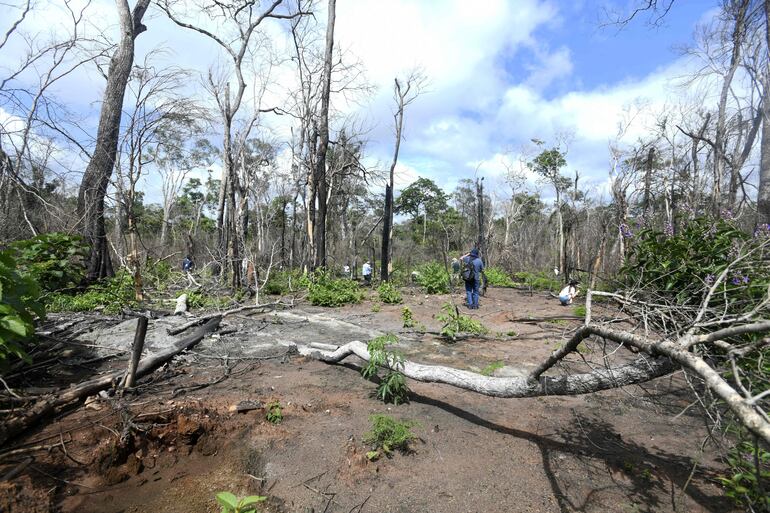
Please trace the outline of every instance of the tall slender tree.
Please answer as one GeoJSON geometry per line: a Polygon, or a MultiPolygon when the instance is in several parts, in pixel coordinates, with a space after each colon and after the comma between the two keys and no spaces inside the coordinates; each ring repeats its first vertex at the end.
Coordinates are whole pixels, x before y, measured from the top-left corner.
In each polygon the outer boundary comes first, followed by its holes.
{"type": "Polygon", "coordinates": [[[91,282],[112,275],[113,270],[107,244],[104,216],[104,202],[107,189],[115,164],[124,96],[134,60],[134,48],[136,37],[147,29],[142,20],[151,0],[138,0],[132,12],[127,0],[116,0],[120,26],[120,39],[109,65],[97,132],[96,143],[92,156],[83,176],[79,189],[77,207],[80,229],[90,246],[90,253],[87,264],[86,281],[91,282]]]}

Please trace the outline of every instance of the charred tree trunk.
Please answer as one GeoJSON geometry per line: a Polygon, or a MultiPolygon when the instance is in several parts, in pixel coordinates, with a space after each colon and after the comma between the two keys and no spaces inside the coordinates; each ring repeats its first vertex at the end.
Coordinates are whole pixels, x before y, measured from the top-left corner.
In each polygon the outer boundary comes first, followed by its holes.
{"type": "Polygon", "coordinates": [[[92,157],[85,171],[79,189],[77,209],[80,222],[80,230],[90,246],[90,253],[87,264],[86,282],[91,282],[112,275],[113,271],[107,244],[104,216],[104,200],[115,163],[118,143],[123,102],[127,84],[134,60],[134,46],[136,37],[147,29],[141,22],[151,0],[138,0],[132,13],[127,0],[116,0],[120,22],[121,38],[110,62],[97,132],[96,143],[92,157]]]}

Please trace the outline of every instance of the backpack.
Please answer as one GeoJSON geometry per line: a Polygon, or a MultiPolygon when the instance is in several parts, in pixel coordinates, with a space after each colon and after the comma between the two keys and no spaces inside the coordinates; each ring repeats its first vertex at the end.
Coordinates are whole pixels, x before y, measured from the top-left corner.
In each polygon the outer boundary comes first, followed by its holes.
{"type": "Polygon", "coordinates": [[[463,259],[463,265],[461,273],[463,280],[467,282],[471,282],[475,280],[476,276],[475,268],[473,264],[474,258],[469,256],[467,259],[463,259]]]}

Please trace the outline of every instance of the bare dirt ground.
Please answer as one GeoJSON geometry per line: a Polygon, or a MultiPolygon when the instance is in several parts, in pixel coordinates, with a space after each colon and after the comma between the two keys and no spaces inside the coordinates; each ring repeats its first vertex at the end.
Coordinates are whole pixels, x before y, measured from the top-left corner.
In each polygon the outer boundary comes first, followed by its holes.
{"type": "MultiPolygon", "coordinates": [[[[26,463],[20,476],[0,484],[0,512],[219,512],[213,497],[217,491],[266,495],[265,512],[603,512],[732,511],[715,478],[723,470],[710,451],[700,449],[707,430],[680,373],[642,385],[584,396],[523,399],[496,399],[442,385],[409,382],[413,392],[409,405],[388,406],[371,397],[377,384],[361,378],[355,357],[336,367],[295,355],[291,346],[319,342],[340,344],[386,332],[400,334],[400,349],[410,360],[478,370],[494,362],[504,362],[494,375],[520,374],[543,359],[579,325],[580,321],[516,322],[510,319],[562,316],[574,313],[545,294],[491,288],[480,309],[471,313],[493,331],[489,337],[446,342],[435,336],[402,329],[401,305],[373,307],[372,297],[360,304],[335,310],[303,306],[271,313],[228,317],[219,332],[143,380],[132,394],[104,399],[73,409],[11,444],[18,452],[0,458],[0,476],[26,463]],[[419,422],[413,451],[369,463],[362,439],[372,413],[385,413],[419,422]],[[266,422],[264,408],[236,414],[229,407],[242,401],[281,402],[285,419],[277,425],[266,422]]],[[[112,329],[102,329],[92,316],[69,329],[81,327],[79,361],[39,377],[30,372],[25,379],[50,386],[91,376],[96,369],[121,368],[133,333],[131,321],[112,320],[112,329]]],[[[434,316],[446,301],[462,302],[462,296],[425,296],[414,291],[405,293],[405,303],[429,332],[441,328],[434,316]]],[[[156,320],[148,337],[149,352],[168,344],[163,327],[182,321],[171,317],[156,320]]],[[[598,361],[597,348],[590,344],[584,350],[586,361],[598,361]]],[[[576,354],[568,365],[577,370],[588,365],[576,354]]]]}

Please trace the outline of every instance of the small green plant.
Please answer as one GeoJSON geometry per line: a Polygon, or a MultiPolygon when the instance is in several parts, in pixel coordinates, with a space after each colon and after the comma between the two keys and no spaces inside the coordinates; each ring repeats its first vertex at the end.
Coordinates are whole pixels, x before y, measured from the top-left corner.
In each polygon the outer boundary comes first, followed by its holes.
{"type": "Polygon", "coordinates": [[[374,303],[371,308],[371,312],[376,313],[380,312],[381,311],[381,307],[378,303],[374,303]]]}
{"type": "Polygon", "coordinates": [[[415,322],[412,311],[407,307],[403,307],[402,314],[403,328],[412,328],[415,326],[415,322]]]}
{"type": "Polygon", "coordinates": [[[491,286],[504,287],[514,287],[515,285],[513,281],[510,276],[506,272],[499,268],[495,267],[490,267],[483,270],[487,278],[487,284],[491,286]]]}
{"type": "Polygon", "coordinates": [[[489,376],[493,375],[495,371],[504,367],[504,363],[501,361],[495,361],[483,368],[480,372],[482,375],[489,376]]]}
{"type": "Polygon", "coordinates": [[[408,402],[410,390],[399,368],[403,368],[403,355],[395,351],[390,351],[385,347],[398,341],[394,334],[388,334],[373,339],[366,345],[371,358],[360,372],[367,380],[377,375],[380,367],[387,367],[387,372],[381,378],[376,395],[382,402],[397,404],[408,402]]]}
{"type": "Polygon", "coordinates": [[[398,289],[394,285],[389,282],[382,282],[377,289],[378,296],[380,300],[384,303],[389,304],[399,304],[403,302],[402,296],[398,289]]]}
{"type": "Polygon", "coordinates": [[[309,287],[308,298],[312,305],[321,306],[336,307],[351,303],[358,303],[363,299],[363,295],[356,282],[346,279],[334,279],[331,274],[324,270],[317,270],[314,274],[309,287]]]}
{"type": "Polygon", "coordinates": [[[751,507],[751,511],[770,511],[770,496],[764,491],[770,480],[770,453],[759,445],[743,440],[729,451],[727,459],[731,471],[731,475],[719,477],[725,491],[725,495],[731,498],[738,507],[751,507]]]}
{"type": "Polygon", "coordinates": [[[519,334],[515,331],[511,330],[511,331],[506,332],[506,336],[511,337],[517,337],[518,335],[519,334]]]}
{"type": "Polygon", "coordinates": [[[460,314],[457,306],[450,303],[445,303],[442,307],[442,314],[436,315],[436,319],[444,323],[440,332],[443,337],[448,338],[455,341],[458,334],[462,333],[466,333],[474,335],[482,335],[490,332],[481,322],[466,316],[460,314]]]}
{"type": "Polygon", "coordinates": [[[585,317],[586,313],[586,307],[583,305],[575,305],[573,308],[574,315],[580,317],[585,317]]]}
{"type": "Polygon", "coordinates": [[[417,439],[416,435],[410,429],[420,426],[416,422],[407,420],[398,421],[391,416],[380,414],[370,415],[371,430],[364,435],[363,439],[364,443],[371,445],[372,449],[366,456],[371,460],[375,460],[381,455],[389,456],[395,450],[399,450],[403,452],[408,452],[410,448],[410,443],[417,439]]]}
{"type": "Polygon", "coordinates": [[[425,265],[419,268],[419,277],[418,282],[425,290],[426,294],[445,294],[449,292],[450,277],[445,268],[441,264],[433,262],[425,265]]]}
{"type": "Polygon", "coordinates": [[[260,496],[248,496],[240,499],[230,492],[220,492],[216,494],[216,501],[222,506],[221,513],[241,513],[256,512],[259,503],[265,501],[268,497],[260,496]]]}
{"type": "Polygon", "coordinates": [[[273,424],[278,424],[282,422],[283,418],[282,407],[278,401],[273,401],[266,406],[266,420],[273,424]]]}

